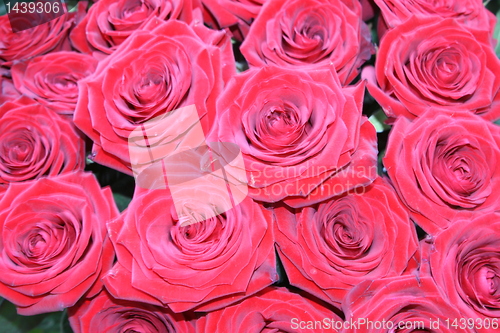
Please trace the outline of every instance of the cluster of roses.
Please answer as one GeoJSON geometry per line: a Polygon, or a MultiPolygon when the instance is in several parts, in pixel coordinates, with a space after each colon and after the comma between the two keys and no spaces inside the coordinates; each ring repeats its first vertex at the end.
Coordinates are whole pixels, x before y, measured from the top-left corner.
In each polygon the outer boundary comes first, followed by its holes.
{"type": "MultiPolygon", "coordinates": [[[[305,331],[372,332],[425,330],[435,332],[495,332],[500,318],[500,212],[500,128],[491,122],[500,118],[500,63],[493,51],[495,18],[479,0],[430,2],[422,0],[267,0],[100,0],[88,7],[81,1],[78,10],[31,29],[13,33],[11,27],[27,17],[0,18],[0,295],[14,303],[20,314],[30,315],[67,309],[74,332],[298,332],[305,331]],[[207,142],[229,143],[238,150],[218,157],[242,156],[245,177],[225,175],[225,183],[245,186],[245,197],[227,209],[204,215],[223,194],[203,191],[201,183],[191,182],[192,190],[206,193],[184,202],[180,210],[170,187],[137,186],[131,203],[123,213],[118,212],[110,189],[101,187],[92,173],[84,172],[87,142],[89,160],[137,177],[130,151],[130,134],[158,117],[194,105],[207,142]],[[377,172],[377,132],[363,112],[365,85],[383,109],[391,126],[387,147],[381,146],[384,169],[377,172]],[[360,68],[375,52],[366,22],[377,12],[379,42],[375,65],[360,68]],[[184,210],[193,215],[210,216],[197,223],[183,223],[178,212],[184,210]]],[[[171,159],[178,169],[206,176],[210,170],[193,170],[193,164],[171,159]]],[[[178,135],[167,138],[168,144],[187,144],[178,135]]]]}

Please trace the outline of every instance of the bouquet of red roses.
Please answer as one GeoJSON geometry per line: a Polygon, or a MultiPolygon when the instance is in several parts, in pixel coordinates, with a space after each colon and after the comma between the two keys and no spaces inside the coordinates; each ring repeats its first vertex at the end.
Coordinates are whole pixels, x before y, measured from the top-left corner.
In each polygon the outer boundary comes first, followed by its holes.
{"type": "Polygon", "coordinates": [[[4,0],[0,31],[0,318],[9,333],[186,332],[495,332],[500,328],[500,126],[500,67],[496,2],[485,5],[479,0],[115,0],[73,3],[48,0],[29,2],[4,0]]]}

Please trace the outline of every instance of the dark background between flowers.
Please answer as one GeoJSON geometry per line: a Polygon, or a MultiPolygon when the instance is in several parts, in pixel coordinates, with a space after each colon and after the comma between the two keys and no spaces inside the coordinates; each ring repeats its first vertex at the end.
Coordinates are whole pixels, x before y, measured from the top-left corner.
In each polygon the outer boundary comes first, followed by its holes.
{"type": "MultiPolygon", "coordinates": [[[[23,316],[17,315],[15,305],[0,297],[0,332],[11,333],[73,333],[67,318],[67,311],[42,314],[33,316],[23,316]]],[[[85,170],[94,174],[102,187],[107,186],[111,187],[115,201],[121,212],[127,207],[133,196],[135,184],[134,178],[117,171],[91,161],[88,158],[85,170]]],[[[363,107],[363,112],[377,128],[377,136],[379,153],[378,160],[378,171],[380,175],[386,173],[380,161],[384,155],[390,128],[383,123],[386,117],[377,102],[366,91],[363,107]]],[[[495,40],[500,40],[500,1],[492,0],[485,2],[485,6],[498,17],[494,36],[495,40]]],[[[240,43],[233,41],[233,46],[238,72],[248,68],[245,60],[239,51],[240,43]]],[[[376,27],[378,15],[367,22],[372,31],[372,42],[378,46],[376,27]]],[[[278,261],[278,267],[280,278],[276,285],[290,287],[286,275],[278,261]]],[[[0,15],[5,15],[6,9],[3,0],[0,3],[0,15]]],[[[74,8],[78,0],[67,1],[70,10],[74,8]]],[[[425,233],[417,226],[419,239],[425,238],[425,233]]],[[[496,54],[500,59],[500,43],[495,47],[496,54]]],[[[375,55],[370,59],[365,65],[375,64],[375,55]]],[[[495,122],[500,126],[500,121],[495,122]]],[[[357,81],[359,77],[353,82],[357,81]]]]}

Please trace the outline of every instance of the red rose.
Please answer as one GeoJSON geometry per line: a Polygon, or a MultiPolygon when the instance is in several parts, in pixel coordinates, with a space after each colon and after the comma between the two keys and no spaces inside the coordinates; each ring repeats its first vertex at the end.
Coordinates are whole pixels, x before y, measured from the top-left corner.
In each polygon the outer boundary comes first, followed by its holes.
{"type": "Polygon", "coordinates": [[[30,315],[61,310],[74,305],[81,297],[94,295],[103,287],[99,280],[102,273],[110,268],[114,257],[112,246],[106,235],[106,221],[117,216],[118,212],[109,188],[101,189],[94,176],[83,173],[72,173],[28,182],[11,184],[0,201],[0,271],[0,295],[16,305],[19,314],[30,315]]]}
{"type": "Polygon", "coordinates": [[[386,33],[382,39],[376,60],[375,69],[368,67],[363,70],[363,76],[368,79],[368,90],[381,106],[389,117],[403,116],[413,119],[421,115],[427,110],[434,107],[446,108],[455,112],[472,112],[481,116],[488,120],[494,120],[500,117],[500,107],[496,107],[500,96],[499,92],[500,84],[500,61],[496,56],[490,42],[489,32],[471,30],[452,19],[442,19],[434,15],[433,17],[414,17],[386,33]]]}
{"type": "Polygon", "coordinates": [[[337,0],[333,1],[325,0],[277,0],[266,3],[252,26],[248,35],[241,46],[241,51],[251,66],[262,66],[270,64],[286,67],[309,66],[333,66],[336,70],[342,84],[348,84],[357,76],[359,67],[370,57],[374,50],[370,42],[370,32],[361,18],[361,6],[358,0],[337,0]]]}
{"type": "Polygon", "coordinates": [[[367,280],[357,285],[348,295],[342,307],[346,316],[344,333],[356,332],[361,333],[404,332],[430,332],[441,333],[464,332],[472,333],[476,331],[467,325],[462,325],[460,321],[462,317],[455,309],[453,305],[449,304],[443,300],[432,278],[428,277],[422,277],[418,279],[414,276],[402,276],[398,277],[375,280],[367,280]]]}
{"type": "Polygon", "coordinates": [[[234,305],[212,312],[196,321],[197,333],[215,333],[238,332],[244,331],[253,333],[262,332],[340,332],[336,329],[334,324],[342,321],[338,314],[339,310],[325,304],[311,300],[299,294],[291,292],[284,288],[268,288],[255,295],[234,305]]]}
{"type": "Polygon", "coordinates": [[[90,56],[73,52],[53,52],[46,55],[37,57],[29,61],[19,63],[13,66],[11,70],[14,83],[17,89],[25,95],[54,110],[60,114],[67,114],[71,115],[75,109],[78,96],[78,81],[92,74],[97,66],[97,60],[90,56]]]}
{"type": "Polygon", "coordinates": [[[451,18],[471,28],[493,32],[496,22],[495,15],[487,9],[481,0],[448,0],[435,2],[423,0],[373,0],[381,10],[386,26],[394,28],[413,16],[429,17],[435,15],[444,18],[451,18]]]}
{"type": "Polygon", "coordinates": [[[491,318],[500,318],[500,291],[498,287],[500,272],[500,214],[496,213],[478,215],[472,220],[466,220],[458,221],[450,228],[440,233],[435,237],[429,254],[432,276],[443,292],[444,296],[466,317],[473,318],[481,318],[485,325],[487,319],[491,322],[491,318]]]}
{"type": "MultiPolygon", "coordinates": [[[[166,190],[138,190],[135,195],[125,214],[120,218],[107,224],[111,239],[117,253],[118,261],[110,272],[103,278],[107,289],[117,298],[139,301],[161,306],[167,306],[175,312],[187,311],[193,308],[197,311],[210,311],[221,308],[250,295],[274,283],[277,279],[275,264],[274,242],[270,223],[272,214],[248,198],[235,207],[205,220],[184,227],[176,212],[180,210],[189,211],[196,216],[207,214],[214,211],[214,205],[203,201],[202,196],[181,203],[183,207],[176,206],[166,190]]],[[[219,192],[211,192],[210,197],[217,197],[219,192]]]]}
{"type": "Polygon", "coordinates": [[[95,73],[79,82],[80,93],[74,116],[74,123],[94,141],[93,159],[97,162],[132,175],[128,145],[128,137],[132,131],[147,121],[184,106],[195,105],[203,128],[206,132],[214,120],[215,108],[215,100],[221,92],[225,83],[235,73],[235,65],[229,37],[223,32],[212,31],[201,25],[189,26],[182,22],[173,20],[167,22],[153,20],[142,30],[137,31],[132,35],[110,56],[100,62],[95,73]]]}
{"type": "Polygon", "coordinates": [[[242,41],[248,33],[250,26],[260,11],[263,4],[268,0],[202,0],[204,12],[204,20],[208,25],[218,29],[229,28],[232,32],[235,38],[242,41]]]}
{"type": "Polygon", "coordinates": [[[333,69],[317,69],[303,72],[275,67],[253,68],[235,77],[217,101],[217,121],[207,141],[212,142],[232,142],[240,147],[245,162],[250,196],[257,200],[268,202],[283,200],[290,206],[299,207],[318,202],[343,193],[355,187],[367,185],[376,178],[376,134],[373,127],[361,113],[364,85],[345,88],[341,87],[333,69]]]}
{"type": "Polygon", "coordinates": [[[347,194],[312,207],[305,207],[295,215],[285,209],[277,209],[276,238],[279,253],[289,280],[292,285],[309,292],[326,301],[339,304],[350,289],[365,279],[374,279],[401,274],[407,267],[410,259],[418,247],[415,229],[409,218],[408,214],[399,201],[393,189],[380,178],[358,194],[347,194]]]}
{"type": "Polygon", "coordinates": [[[25,97],[24,97],[15,101],[3,104],[0,108],[0,185],[9,183],[35,179],[45,176],[51,176],[76,170],[82,170],[85,162],[84,153],[84,143],[70,122],[48,109],[25,97]]]}
{"type": "Polygon", "coordinates": [[[83,300],[74,307],[69,309],[69,320],[74,333],[115,333],[130,332],[153,333],[191,333],[195,332],[193,324],[186,320],[182,314],[175,314],[166,309],[142,303],[119,300],[112,298],[107,292],[103,291],[91,300],[83,300]]]}
{"type": "Polygon", "coordinates": [[[452,225],[458,216],[467,219],[477,212],[481,213],[498,209],[500,202],[500,193],[496,190],[500,185],[500,169],[496,166],[500,158],[500,128],[475,115],[468,113],[428,110],[430,111],[412,122],[404,118],[398,119],[390,133],[384,164],[391,179],[400,197],[410,210],[412,218],[429,234],[433,234],[452,225]]]}
{"type": "MultiPolygon", "coordinates": [[[[33,28],[14,33],[11,28],[11,24],[7,15],[0,16],[0,66],[10,67],[13,64],[18,61],[24,60],[53,51],[70,50],[70,45],[68,35],[73,23],[73,15],[65,14],[44,24],[38,25],[33,28]]],[[[17,16],[14,20],[24,20],[30,18],[30,13],[17,16]]],[[[35,12],[33,19],[40,18],[35,12]]]]}
{"type": "MultiPolygon", "coordinates": [[[[98,58],[101,59],[115,51],[117,47],[125,41],[134,31],[144,29],[148,22],[156,19],[165,20],[180,20],[190,23],[193,19],[193,0],[146,0],[142,1],[118,0],[100,0],[90,7],[89,11],[82,21],[75,27],[71,33],[71,41],[74,47],[82,52],[92,54],[98,58]]],[[[201,13],[199,19],[201,22],[201,13]]]]}

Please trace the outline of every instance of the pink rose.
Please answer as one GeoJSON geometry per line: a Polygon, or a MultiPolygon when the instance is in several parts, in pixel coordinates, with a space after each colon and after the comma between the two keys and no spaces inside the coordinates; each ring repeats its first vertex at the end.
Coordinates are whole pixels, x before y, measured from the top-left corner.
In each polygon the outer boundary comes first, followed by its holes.
{"type": "Polygon", "coordinates": [[[402,116],[412,119],[418,117],[431,108],[445,108],[454,112],[472,112],[488,120],[494,120],[500,117],[500,109],[498,105],[500,84],[500,62],[491,46],[490,35],[487,31],[472,30],[452,19],[445,19],[435,16],[428,17],[413,17],[389,31],[382,38],[374,67],[366,67],[363,71],[363,76],[367,79],[369,92],[383,108],[389,118],[402,116]]]}
{"type": "Polygon", "coordinates": [[[75,108],[78,97],[78,81],[92,74],[97,66],[97,61],[91,56],[74,52],[52,52],[52,53],[34,58],[29,61],[18,63],[11,68],[12,75],[15,86],[21,93],[54,110],[58,113],[72,115],[75,108]]]}
{"type": "Polygon", "coordinates": [[[407,213],[391,187],[383,180],[379,178],[367,188],[359,190],[359,194],[351,193],[330,200],[313,207],[305,207],[295,214],[283,208],[276,210],[277,220],[275,231],[278,252],[282,261],[291,285],[298,287],[330,303],[340,304],[349,290],[365,279],[374,279],[402,274],[417,249],[417,235],[407,213]]]}
{"type": "MultiPolygon", "coordinates": [[[[106,288],[117,298],[144,302],[160,306],[167,306],[175,312],[180,312],[192,309],[199,311],[210,311],[224,307],[269,286],[277,280],[274,246],[271,224],[271,213],[248,198],[227,212],[222,212],[200,222],[182,226],[177,211],[181,210],[190,212],[195,216],[210,214],[216,208],[210,203],[204,202],[202,197],[186,200],[180,208],[178,200],[174,203],[167,190],[143,190],[138,188],[125,214],[108,224],[111,239],[117,253],[118,261],[113,268],[104,278],[106,288]]],[[[210,198],[217,197],[220,193],[211,191],[210,198]]]]}
{"type": "Polygon", "coordinates": [[[364,85],[342,88],[333,69],[316,69],[305,72],[276,67],[253,68],[235,77],[217,101],[217,122],[207,140],[211,142],[230,142],[239,146],[245,162],[250,196],[256,200],[271,202],[283,200],[290,206],[301,207],[327,199],[358,187],[370,184],[376,177],[376,134],[373,127],[361,113],[364,85]]]}
{"type": "Polygon", "coordinates": [[[99,59],[103,59],[107,55],[113,53],[119,45],[123,43],[134,31],[144,29],[148,22],[156,19],[165,20],[180,20],[190,23],[193,19],[193,0],[145,0],[140,2],[125,0],[101,0],[92,5],[83,20],[75,27],[71,33],[71,41],[74,47],[81,52],[92,54],[99,59]]]}
{"type": "Polygon", "coordinates": [[[500,214],[496,213],[479,214],[471,220],[461,220],[454,223],[452,228],[447,229],[434,237],[433,242],[430,246],[429,256],[432,276],[443,292],[443,296],[467,318],[472,318],[486,325],[486,319],[491,322],[491,318],[500,318],[500,292],[498,288],[498,281],[500,274],[500,214]]]}
{"type": "Polygon", "coordinates": [[[0,186],[10,183],[37,179],[44,176],[52,176],[77,170],[83,170],[85,162],[84,153],[84,143],[71,123],[54,112],[25,97],[3,104],[0,108],[0,186]]]}
{"type": "Polygon", "coordinates": [[[430,234],[434,234],[451,226],[458,217],[469,219],[476,213],[482,213],[498,209],[500,202],[500,193],[496,190],[500,185],[500,169],[496,166],[500,158],[500,128],[473,114],[440,110],[431,110],[412,122],[404,118],[397,120],[390,133],[384,164],[391,179],[401,199],[410,210],[411,216],[420,227],[430,234]]]}
{"type": "Polygon", "coordinates": [[[141,30],[136,31],[111,55],[99,63],[98,67],[94,74],[79,81],[79,97],[74,116],[74,123],[94,142],[92,159],[97,162],[128,174],[132,174],[129,151],[129,135],[138,127],[150,120],[185,106],[195,105],[204,131],[207,132],[215,118],[215,101],[221,92],[226,82],[236,71],[229,37],[225,33],[211,30],[201,25],[188,26],[186,23],[174,20],[168,21],[153,20],[141,30]]]}
{"type": "Polygon", "coordinates": [[[113,247],[107,237],[105,222],[118,216],[110,188],[101,189],[94,175],[83,173],[71,173],[55,177],[51,177],[28,182],[11,184],[0,201],[0,271],[0,295],[16,305],[19,315],[33,315],[46,312],[60,311],[75,304],[81,298],[94,296],[102,287],[100,276],[111,267],[114,257],[113,247]]]}
{"type": "MultiPolygon", "coordinates": [[[[73,15],[65,14],[44,24],[38,25],[33,28],[17,32],[13,32],[7,15],[0,16],[0,66],[9,67],[13,64],[19,61],[24,60],[53,51],[67,50],[71,49],[68,37],[69,32],[73,24],[73,15]]],[[[30,18],[30,13],[17,16],[15,20],[25,20],[30,18]]],[[[33,13],[33,19],[38,19],[37,15],[33,13]]]]}
{"type": "Polygon", "coordinates": [[[333,66],[336,70],[340,80],[343,85],[350,83],[357,76],[359,67],[370,57],[374,50],[370,42],[370,32],[361,18],[361,6],[358,0],[337,0],[333,1],[325,0],[277,0],[266,3],[252,26],[248,35],[241,46],[241,51],[250,65],[255,66],[276,65],[282,67],[302,67],[306,66],[321,67],[333,66]]]}

